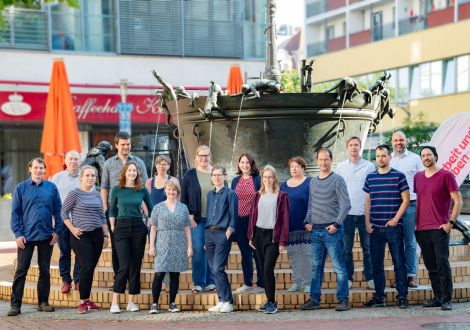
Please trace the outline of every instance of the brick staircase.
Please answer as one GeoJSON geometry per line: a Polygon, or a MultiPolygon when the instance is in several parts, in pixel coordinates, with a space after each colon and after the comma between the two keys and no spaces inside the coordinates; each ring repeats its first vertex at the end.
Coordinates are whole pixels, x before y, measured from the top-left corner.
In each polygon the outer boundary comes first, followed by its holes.
{"type": "MultiPolygon", "coordinates": [[[[454,302],[468,301],[470,297],[470,245],[450,246],[450,256],[454,286],[454,302]]],[[[308,293],[299,292],[291,293],[286,291],[292,283],[290,264],[286,253],[282,253],[277,262],[275,271],[276,281],[276,298],[279,309],[293,309],[304,303],[309,297],[308,293]]],[[[104,250],[95,272],[91,296],[91,300],[99,304],[104,308],[109,308],[112,296],[113,274],[111,264],[111,249],[104,250]]],[[[205,293],[197,295],[193,295],[190,290],[192,286],[191,269],[181,274],[180,281],[180,289],[176,302],[182,310],[205,310],[217,303],[217,297],[215,293],[205,293]]],[[[62,284],[58,267],[59,249],[55,246],[51,264],[51,291],[49,299],[49,303],[55,306],[77,307],[79,299],[78,291],[73,290],[68,294],[62,294],[60,289],[62,284]]],[[[355,263],[355,280],[350,291],[350,304],[357,307],[372,297],[374,291],[367,289],[362,267],[362,255],[357,234],[353,252],[355,263]]],[[[148,309],[152,303],[151,288],[153,277],[153,258],[145,254],[141,272],[141,280],[142,290],[141,294],[136,296],[136,301],[142,309],[148,309]]],[[[420,288],[410,290],[408,297],[411,304],[418,304],[433,297],[426,269],[421,258],[418,272],[420,288]]],[[[326,260],[321,306],[327,308],[335,307],[336,302],[335,294],[336,282],[336,276],[332,269],[331,262],[326,260]]],[[[241,256],[236,244],[233,244],[228,263],[227,271],[233,291],[243,284],[243,276],[241,268],[241,256]]],[[[265,294],[234,294],[235,310],[248,310],[256,308],[265,301],[265,294]]],[[[37,293],[36,286],[39,270],[34,258],[31,267],[28,273],[23,302],[35,304],[37,300],[37,293]]],[[[388,305],[396,304],[396,290],[389,287],[394,280],[393,267],[390,254],[387,249],[385,259],[387,284],[386,292],[388,305]]],[[[11,288],[15,262],[10,272],[0,274],[0,299],[10,300],[11,288]]],[[[168,308],[168,292],[163,292],[160,300],[162,309],[168,308]]],[[[459,232],[453,230],[452,239],[462,239],[459,232]]],[[[128,297],[122,296],[120,302],[124,308],[128,297]]]]}

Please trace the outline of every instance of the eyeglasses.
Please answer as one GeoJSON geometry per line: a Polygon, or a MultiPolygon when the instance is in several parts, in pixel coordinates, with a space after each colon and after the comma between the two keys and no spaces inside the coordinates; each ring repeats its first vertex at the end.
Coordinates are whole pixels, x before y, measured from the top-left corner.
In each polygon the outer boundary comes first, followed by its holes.
{"type": "Polygon", "coordinates": [[[198,154],[197,156],[200,158],[209,158],[210,156],[210,154],[198,154]]]}
{"type": "Polygon", "coordinates": [[[263,176],[263,179],[274,179],[274,176],[263,176]]]}
{"type": "Polygon", "coordinates": [[[223,177],[227,174],[213,174],[210,176],[215,177],[223,177]]]}

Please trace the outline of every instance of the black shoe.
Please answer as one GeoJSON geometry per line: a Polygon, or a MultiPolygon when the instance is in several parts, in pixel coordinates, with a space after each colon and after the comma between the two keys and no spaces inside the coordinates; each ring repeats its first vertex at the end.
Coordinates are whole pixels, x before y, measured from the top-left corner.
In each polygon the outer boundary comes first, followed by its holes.
{"type": "Polygon", "coordinates": [[[449,302],[444,302],[446,303],[441,303],[441,310],[448,311],[453,309],[452,306],[453,305],[449,302]]]}
{"type": "Polygon", "coordinates": [[[268,302],[265,309],[265,314],[273,314],[277,312],[278,310],[277,304],[274,302],[268,302]]]}
{"type": "Polygon", "coordinates": [[[11,306],[10,310],[8,311],[7,316],[16,316],[22,313],[21,312],[21,311],[19,306],[11,306]]]}
{"type": "Polygon", "coordinates": [[[428,301],[423,304],[423,307],[428,308],[437,307],[441,307],[441,302],[435,298],[432,300],[428,301]]]}
{"type": "Polygon", "coordinates": [[[338,311],[346,311],[350,309],[349,303],[348,302],[344,300],[340,300],[338,304],[336,306],[335,310],[338,311]]]}
{"type": "Polygon", "coordinates": [[[303,310],[313,310],[320,309],[320,304],[316,302],[315,303],[312,299],[308,299],[304,304],[300,306],[300,309],[303,310]]]}
{"type": "Polygon", "coordinates": [[[409,305],[407,298],[398,298],[398,305],[400,309],[407,309],[409,305]]]}
{"type": "Polygon", "coordinates": [[[366,307],[386,307],[386,303],[385,302],[378,299],[374,296],[367,302],[363,304],[366,307]]]}
{"type": "Polygon", "coordinates": [[[54,312],[55,310],[56,309],[52,306],[51,306],[46,302],[42,302],[44,303],[39,304],[37,308],[37,311],[42,312],[54,312]]]}
{"type": "Polygon", "coordinates": [[[267,302],[261,306],[256,310],[260,312],[265,312],[266,310],[266,308],[269,303],[270,302],[267,302]]]}

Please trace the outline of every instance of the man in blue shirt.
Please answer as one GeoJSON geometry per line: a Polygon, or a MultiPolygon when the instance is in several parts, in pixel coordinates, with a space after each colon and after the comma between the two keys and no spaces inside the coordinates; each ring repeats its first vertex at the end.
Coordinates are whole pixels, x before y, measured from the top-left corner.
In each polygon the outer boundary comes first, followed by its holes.
{"type": "Polygon", "coordinates": [[[50,262],[54,244],[58,241],[59,235],[63,228],[63,223],[60,215],[61,207],[61,200],[56,186],[51,182],[44,180],[45,168],[45,161],[40,158],[35,158],[29,162],[29,170],[31,177],[17,185],[13,194],[11,220],[11,228],[15,236],[18,249],[18,263],[12,286],[11,307],[7,316],[15,316],[21,313],[21,306],[26,277],[35,247],[37,246],[37,255],[40,274],[37,287],[38,291],[38,311],[53,312],[55,307],[48,305],[48,300],[50,289],[50,262]]]}

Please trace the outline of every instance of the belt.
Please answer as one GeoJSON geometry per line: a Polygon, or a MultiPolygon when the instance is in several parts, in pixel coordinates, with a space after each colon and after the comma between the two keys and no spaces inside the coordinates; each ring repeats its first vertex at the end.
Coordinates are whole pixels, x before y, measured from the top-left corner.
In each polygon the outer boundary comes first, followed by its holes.
{"type": "Polygon", "coordinates": [[[211,226],[207,226],[206,229],[225,229],[225,227],[221,226],[209,225],[211,226]]]}
{"type": "Polygon", "coordinates": [[[334,224],[334,222],[330,222],[332,223],[320,224],[312,224],[312,228],[325,228],[329,226],[334,224]]]}

